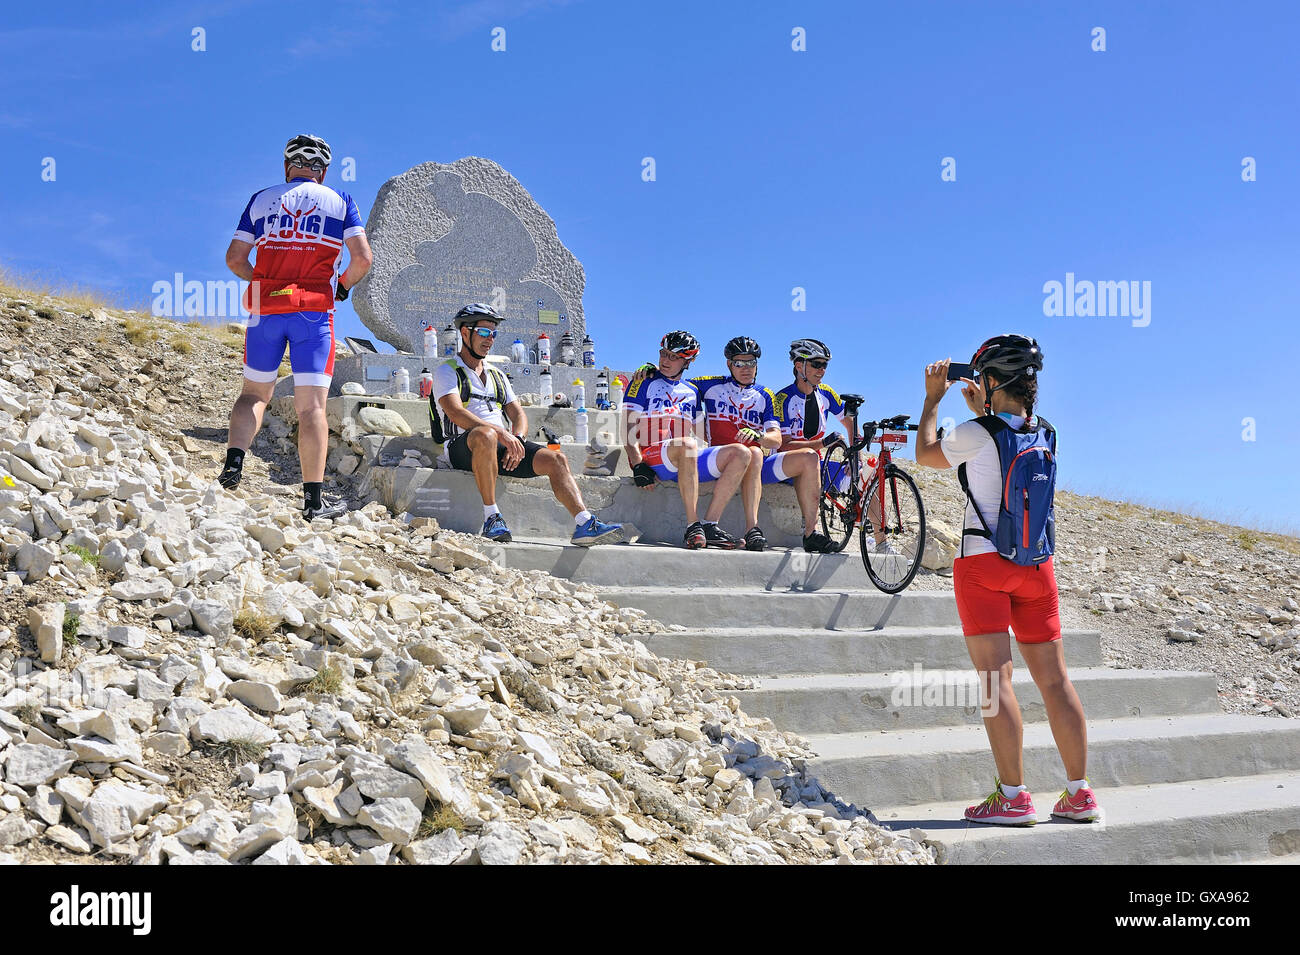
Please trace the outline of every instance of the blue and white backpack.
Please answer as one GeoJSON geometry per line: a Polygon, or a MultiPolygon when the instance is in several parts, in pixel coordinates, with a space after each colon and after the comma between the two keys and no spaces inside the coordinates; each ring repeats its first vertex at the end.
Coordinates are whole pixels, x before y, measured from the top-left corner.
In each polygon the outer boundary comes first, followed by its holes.
{"type": "Polygon", "coordinates": [[[1056,477],[1056,431],[1045,419],[1037,418],[1035,428],[1019,431],[1014,429],[1001,417],[990,415],[973,419],[987,430],[998,451],[1002,477],[1002,493],[996,528],[991,528],[976,504],[968,486],[965,463],[958,467],[959,482],[984,529],[965,529],[962,534],[990,538],[1001,557],[1023,566],[1033,566],[1045,561],[1054,554],[1054,493],[1056,477]]]}

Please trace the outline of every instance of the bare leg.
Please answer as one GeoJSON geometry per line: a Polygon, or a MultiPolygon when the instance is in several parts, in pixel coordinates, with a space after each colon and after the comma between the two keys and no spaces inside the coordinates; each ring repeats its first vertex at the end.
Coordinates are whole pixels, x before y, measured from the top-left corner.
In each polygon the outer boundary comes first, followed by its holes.
{"type": "Polygon", "coordinates": [[[265,409],[274,392],[275,382],[255,382],[245,378],[243,382],[243,388],[234,405],[231,413],[228,432],[228,447],[247,451],[261,426],[265,409]]]}
{"type": "Polygon", "coordinates": [[[498,462],[496,434],[491,429],[480,426],[469,431],[467,441],[472,457],[471,461],[476,485],[480,493],[484,505],[495,505],[495,488],[498,472],[498,462]]]}
{"type": "Polygon", "coordinates": [[[561,452],[544,449],[536,453],[533,462],[534,471],[549,478],[552,491],[558,502],[575,518],[584,508],[580,492],[571,473],[567,457],[561,452]]]}
{"type": "Polygon", "coordinates": [[[818,507],[821,489],[820,458],[813,449],[800,449],[786,454],[782,461],[782,468],[788,477],[792,478],[804,523],[803,533],[805,537],[817,531],[818,507]]]}
{"type": "Polygon", "coordinates": [[[1085,715],[1077,693],[1067,675],[1062,642],[1057,640],[1048,643],[1020,644],[1022,656],[1042,696],[1053,736],[1061,756],[1068,779],[1076,780],[1085,778],[1087,759],[1087,731],[1085,715]]]}
{"type": "Polygon", "coordinates": [[[747,448],[742,445],[728,445],[721,448],[718,458],[721,475],[714,483],[712,498],[704,520],[714,522],[719,520],[725,508],[743,479],[751,461],[747,448]]]}
{"type": "Polygon", "coordinates": [[[316,386],[295,386],[294,401],[299,423],[298,447],[303,482],[323,482],[328,448],[328,427],[325,408],[328,388],[316,386]]]}
{"type": "Polygon", "coordinates": [[[1023,785],[1023,727],[1021,713],[1011,685],[1012,665],[1009,633],[966,636],[967,647],[981,685],[981,703],[984,710],[984,724],[991,746],[999,778],[1004,785],[1013,786],[1023,785]],[[986,688],[989,692],[989,700],[983,699],[986,688]]]}
{"type": "Polygon", "coordinates": [[[761,492],[762,467],[764,458],[761,449],[757,447],[749,447],[751,461],[743,477],[741,486],[743,507],[746,524],[745,528],[746,532],[758,525],[758,511],[761,492]]]}
{"type": "Polygon", "coordinates": [[[688,525],[698,521],[698,500],[699,484],[694,440],[690,438],[673,439],[664,448],[669,461],[677,468],[677,479],[688,525]]]}

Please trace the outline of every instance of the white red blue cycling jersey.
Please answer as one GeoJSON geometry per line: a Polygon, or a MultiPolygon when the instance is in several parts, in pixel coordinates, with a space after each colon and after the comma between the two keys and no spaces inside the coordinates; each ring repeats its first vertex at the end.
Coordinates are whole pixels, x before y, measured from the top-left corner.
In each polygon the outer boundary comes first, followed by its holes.
{"type": "Polygon", "coordinates": [[[737,443],[739,429],[746,426],[760,433],[779,426],[774,410],[772,392],[758,385],[743,385],[731,376],[705,376],[691,379],[699,392],[701,406],[706,416],[709,442],[714,446],[737,443]]]}
{"type": "Polygon", "coordinates": [[[244,303],[252,314],[283,314],[304,311],[333,312],[335,297],[335,278],[345,240],[365,232],[356,205],[350,196],[306,178],[299,178],[261,190],[250,198],[233,238],[256,246],[253,280],[244,303]]]}
{"type": "Polygon", "coordinates": [[[669,379],[656,369],[649,372],[643,380],[630,386],[624,397],[624,409],[641,415],[632,434],[647,463],[654,465],[662,463],[662,443],[672,438],[692,434],[694,422],[699,409],[699,391],[693,382],[680,379],[669,379]]]}
{"type": "Polygon", "coordinates": [[[804,420],[809,397],[800,392],[796,383],[792,383],[774,394],[774,407],[783,435],[796,440],[816,440],[826,435],[827,414],[843,419],[844,405],[838,394],[827,384],[820,384],[814,393],[818,408],[818,417],[816,422],[804,420]]]}

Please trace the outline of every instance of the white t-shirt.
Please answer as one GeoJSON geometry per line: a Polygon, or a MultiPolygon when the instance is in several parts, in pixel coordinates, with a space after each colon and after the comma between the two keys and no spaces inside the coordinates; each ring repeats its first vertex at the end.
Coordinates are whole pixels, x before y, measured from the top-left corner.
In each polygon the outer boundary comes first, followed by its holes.
{"type": "MultiPolygon", "coordinates": [[[[971,494],[990,531],[996,531],[1002,496],[1002,473],[996,444],[985,428],[973,419],[958,425],[953,431],[942,438],[940,447],[949,464],[955,468],[964,463],[971,494]]],[[[961,557],[997,552],[992,540],[984,537],[963,535],[961,557]]],[[[984,530],[984,525],[968,500],[966,505],[963,529],[984,530]]],[[[1010,426],[1017,430],[1023,427],[1026,419],[1020,416],[1003,416],[1010,426]]]]}
{"type": "MultiPolygon", "coordinates": [[[[489,376],[486,364],[482,368],[482,377],[464,365],[470,388],[469,400],[463,403],[469,412],[492,424],[508,427],[502,408],[497,404],[495,385],[489,376]]],[[[436,402],[446,395],[459,392],[459,383],[454,364],[442,363],[434,371],[432,392],[436,402]]],[[[505,378],[505,405],[517,400],[510,381],[505,378]]]]}

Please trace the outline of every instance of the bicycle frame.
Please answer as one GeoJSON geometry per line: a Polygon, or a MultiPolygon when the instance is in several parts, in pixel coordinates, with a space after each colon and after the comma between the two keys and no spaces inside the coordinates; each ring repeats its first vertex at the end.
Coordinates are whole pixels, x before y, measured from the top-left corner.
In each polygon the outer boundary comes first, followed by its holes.
{"type": "MultiPolygon", "coordinates": [[[[869,509],[871,503],[864,500],[866,490],[874,473],[876,480],[876,503],[882,526],[875,529],[878,535],[885,533],[886,502],[885,498],[886,472],[892,464],[892,449],[907,444],[906,430],[917,430],[918,426],[904,424],[891,428],[880,428],[880,422],[871,422],[862,429],[860,440],[857,409],[849,415],[850,429],[850,443],[847,449],[848,462],[850,470],[849,505],[853,510],[854,528],[861,524],[865,511],[869,509]],[[863,472],[859,455],[873,443],[880,445],[875,467],[863,472]]],[[[894,517],[896,526],[901,528],[902,516],[897,505],[897,495],[894,495],[894,517]]],[[[842,511],[846,509],[836,501],[834,505],[842,511]]]]}

